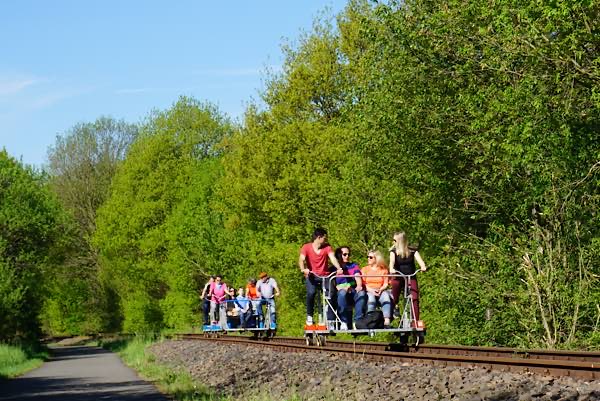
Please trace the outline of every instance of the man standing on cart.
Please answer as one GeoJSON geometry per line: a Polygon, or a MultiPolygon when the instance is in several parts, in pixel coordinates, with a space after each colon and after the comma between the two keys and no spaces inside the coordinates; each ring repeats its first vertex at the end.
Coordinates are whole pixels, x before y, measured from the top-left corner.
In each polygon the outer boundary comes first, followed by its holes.
{"type": "Polygon", "coordinates": [[[275,303],[274,298],[275,296],[280,297],[280,292],[276,281],[265,272],[261,272],[256,287],[257,294],[260,300],[260,303],[258,307],[258,312],[259,320],[262,320],[263,313],[262,312],[262,305],[268,305],[268,309],[270,312],[270,327],[265,328],[275,329],[276,325],[276,320],[275,303]]]}
{"type": "MultiPolygon", "coordinates": [[[[306,298],[306,325],[313,325],[313,319],[316,290],[323,291],[328,295],[330,279],[326,277],[330,274],[328,268],[328,259],[336,268],[339,275],[343,274],[343,270],[337,260],[331,247],[327,242],[327,231],[322,228],[317,228],[313,234],[312,241],[303,245],[300,251],[298,262],[299,267],[305,278],[305,284],[307,293],[306,298]]],[[[334,321],[334,313],[329,307],[327,310],[327,320],[334,321]]]]}

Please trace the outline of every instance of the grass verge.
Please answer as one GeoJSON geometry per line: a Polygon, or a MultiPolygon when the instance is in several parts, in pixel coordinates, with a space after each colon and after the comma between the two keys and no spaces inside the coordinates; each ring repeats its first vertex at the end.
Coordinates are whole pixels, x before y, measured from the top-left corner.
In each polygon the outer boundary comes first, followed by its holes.
{"type": "MultiPolygon", "coordinates": [[[[146,348],[156,342],[157,340],[137,336],[132,338],[109,340],[101,340],[101,346],[119,354],[123,361],[145,379],[154,383],[163,393],[168,394],[178,401],[239,401],[237,399],[216,394],[205,386],[195,381],[187,371],[175,369],[159,364],[151,353],[147,352],[146,348]]],[[[267,390],[249,397],[238,398],[242,401],[274,401],[273,397],[267,390]]],[[[277,401],[303,401],[302,397],[297,394],[290,394],[289,396],[277,399],[277,401]]],[[[337,401],[334,396],[321,398],[325,401],[337,401]]]]}
{"type": "Polygon", "coordinates": [[[102,342],[102,347],[118,353],[124,362],[139,373],[143,378],[152,382],[163,392],[172,396],[179,401],[225,401],[230,399],[218,396],[196,382],[192,378],[187,372],[171,368],[157,363],[154,357],[145,349],[157,340],[140,337],[102,342]]]}
{"type": "Polygon", "coordinates": [[[44,360],[48,358],[48,354],[46,350],[34,345],[16,345],[0,344],[0,378],[10,378],[18,376],[28,371],[36,368],[42,365],[44,360]]]}

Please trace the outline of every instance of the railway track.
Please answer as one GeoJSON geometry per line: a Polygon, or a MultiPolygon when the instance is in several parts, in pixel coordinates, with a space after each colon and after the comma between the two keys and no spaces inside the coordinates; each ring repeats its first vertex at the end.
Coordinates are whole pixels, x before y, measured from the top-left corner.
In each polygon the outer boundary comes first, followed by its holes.
{"type": "Polygon", "coordinates": [[[323,346],[308,346],[304,337],[276,337],[264,340],[241,336],[222,336],[215,338],[206,337],[202,334],[180,334],[176,338],[190,340],[216,341],[240,344],[260,345],[290,352],[325,352],[331,354],[358,354],[367,359],[405,363],[416,363],[437,366],[481,367],[482,368],[523,373],[528,372],[558,377],[567,376],[587,380],[600,380],[600,352],[533,350],[525,350],[510,348],[427,345],[416,347],[392,343],[362,342],[354,341],[330,340],[323,346]]]}

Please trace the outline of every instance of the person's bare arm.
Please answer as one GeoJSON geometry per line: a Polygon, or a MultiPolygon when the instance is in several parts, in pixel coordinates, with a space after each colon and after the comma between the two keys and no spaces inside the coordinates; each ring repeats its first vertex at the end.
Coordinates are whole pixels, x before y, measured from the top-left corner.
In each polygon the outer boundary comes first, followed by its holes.
{"type": "Polygon", "coordinates": [[[361,276],[359,273],[356,273],[354,276],[357,284],[356,291],[359,292],[363,290],[363,284],[361,276]]]}
{"type": "Polygon", "coordinates": [[[337,274],[343,274],[343,270],[340,265],[338,261],[335,257],[335,255],[333,251],[330,251],[328,255],[331,262],[336,268],[337,270],[337,274]]]}
{"type": "Polygon", "coordinates": [[[424,262],[418,251],[416,251],[414,255],[415,259],[419,265],[421,269],[421,271],[426,271],[427,269],[427,267],[424,262]]]}
{"type": "Polygon", "coordinates": [[[390,252],[390,256],[389,269],[390,274],[393,274],[397,273],[397,272],[394,267],[395,263],[395,256],[396,256],[395,252],[390,252]]]}
{"type": "Polygon", "coordinates": [[[275,282],[274,288],[275,292],[275,296],[279,297],[280,295],[280,291],[278,287],[278,284],[275,282]]]}
{"type": "Polygon", "coordinates": [[[310,270],[306,267],[305,263],[306,257],[303,253],[300,253],[298,261],[298,265],[300,269],[300,270],[304,275],[307,279],[310,272],[310,270]]]}
{"type": "Polygon", "coordinates": [[[389,280],[388,277],[384,277],[384,280],[382,285],[379,289],[379,293],[380,293],[384,292],[387,288],[389,284],[389,280]]]}

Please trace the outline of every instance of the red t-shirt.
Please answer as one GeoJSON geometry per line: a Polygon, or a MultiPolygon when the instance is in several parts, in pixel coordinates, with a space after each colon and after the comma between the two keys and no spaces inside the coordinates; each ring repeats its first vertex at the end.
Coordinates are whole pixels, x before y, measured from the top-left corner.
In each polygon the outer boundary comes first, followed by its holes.
{"type": "Polygon", "coordinates": [[[308,268],[310,270],[315,274],[319,276],[325,276],[329,274],[328,267],[328,256],[332,249],[328,244],[321,248],[319,254],[315,253],[312,243],[308,243],[303,245],[301,249],[300,253],[306,257],[308,268]]]}

